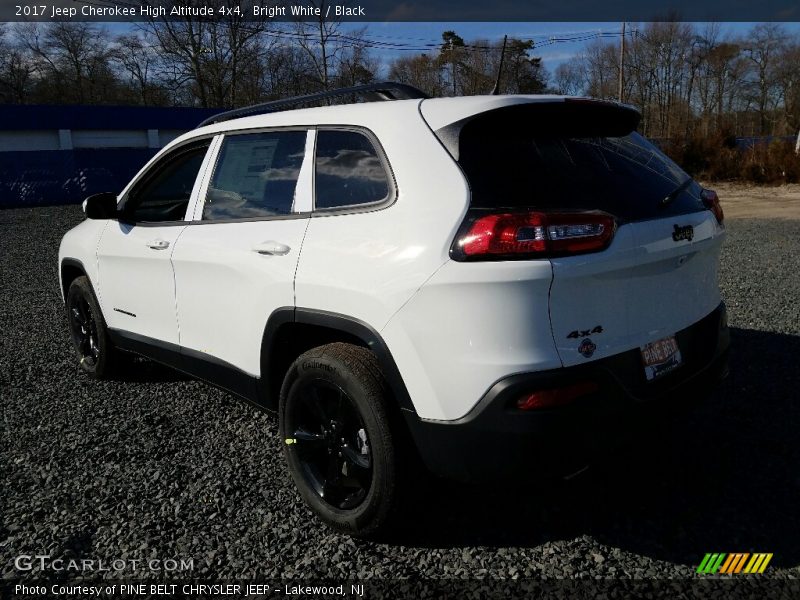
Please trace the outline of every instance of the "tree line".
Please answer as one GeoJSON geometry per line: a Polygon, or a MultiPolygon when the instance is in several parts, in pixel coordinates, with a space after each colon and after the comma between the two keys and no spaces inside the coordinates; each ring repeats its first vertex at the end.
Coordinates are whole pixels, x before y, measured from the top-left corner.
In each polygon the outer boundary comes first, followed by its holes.
{"type": "MultiPolygon", "coordinates": [[[[454,31],[443,32],[441,42],[428,51],[380,61],[375,44],[366,27],[355,31],[344,30],[339,22],[325,21],[277,25],[233,16],[218,20],[157,21],[139,24],[134,31],[116,35],[98,24],[76,22],[0,24],[0,101],[7,103],[88,103],[231,107],[387,78],[417,86],[433,96],[481,94],[493,89],[500,65],[502,42],[479,39],[466,41],[454,31]]],[[[629,26],[622,58],[618,41],[597,40],[555,70],[552,76],[546,70],[532,40],[509,39],[505,48],[500,90],[505,93],[561,93],[619,100],[620,70],[622,74],[622,100],[637,106],[643,112],[642,133],[657,138],[684,138],[697,131],[707,136],[723,130],[741,136],[790,135],[800,131],[800,36],[775,23],[757,25],[743,36],[726,35],[719,24],[698,25],[674,21],[629,26]]]]}
{"type": "MultiPolygon", "coordinates": [[[[354,31],[342,29],[340,22],[324,20],[278,26],[268,22],[252,22],[233,16],[219,20],[156,21],[138,24],[134,30],[116,35],[98,24],[75,22],[0,24],[0,102],[20,104],[74,103],[229,108],[335,88],[361,84],[387,78],[416,85],[434,96],[488,93],[494,86],[503,43],[475,40],[467,42],[450,30],[427,53],[382,62],[376,50],[387,47],[370,38],[366,27],[354,31]]],[[[532,56],[532,41],[512,39],[507,42],[500,90],[505,93],[536,93],[546,90],[547,74],[539,58],[532,56]]]]}
{"type": "MultiPolygon", "coordinates": [[[[659,22],[628,26],[623,53],[619,39],[598,38],[549,74],[532,40],[510,38],[506,41],[479,39],[466,40],[454,31],[443,31],[440,41],[422,45],[426,48],[387,60],[384,53],[397,48],[396,43],[371,35],[367,26],[354,31],[330,20],[278,24],[230,16],[219,20],[154,21],[137,24],[133,30],[115,34],[98,24],[73,22],[0,24],[0,103],[58,104],[69,103],[229,108],[385,79],[411,84],[434,96],[487,94],[497,85],[501,93],[557,93],[620,100],[634,105],[642,111],[641,133],[656,140],[692,174],[718,178],[744,178],[756,181],[800,181],[800,165],[796,156],[800,139],[800,36],[778,23],[756,25],[743,35],[726,34],[720,25],[659,22]],[[743,152],[738,137],[785,137],[785,141],[751,146],[749,154],[743,152]]],[[[324,8],[326,0],[315,0],[324,8]]]]}
{"type": "Polygon", "coordinates": [[[796,134],[800,128],[800,37],[776,23],[757,25],[743,37],[724,34],[718,24],[697,25],[677,22],[650,23],[629,28],[622,57],[619,43],[598,40],[548,74],[532,40],[509,39],[502,52],[503,42],[475,39],[467,42],[454,31],[443,32],[441,42],[428,51],[381,61],[366,27],[355,31],[343,30],[340,23],[329,21],[290,24],[277,30],[275,24],[232,17],[215,21],[191,20],[142,23],[136,30],[116,35],[98,24],[73,22],[0,24],[0,103],[31,103],[128,104],[227,108],[387,78],[419,87],[433,96],[485,94],[493,89],[503,53],[501,93],[559,93],[619,100],[622,71],[621,99],[638,107],[643,113],[641,132],[649,137],[672,139],[725,132],[737,136],[775,136],[796,134]]]}
{"type": "Polygon", "coordinates": [[[743,35],[726,34],[718,23],[699,25],[677,22],[658,22],[632,27],[626,37],[624,54],[620,44],[600,41],[590,44],[576,56],[556,69],[552,83],[560,92],[615,99],[619,98],[620,70],[622,74],[622,100],[638,107],[642,112],[642,134],[656,138],[689,139],[695,135],[776,136],[797,134],[800,129],[800,38],[778,23],[758,24],[743,35]]]}
{"type": "Polygon", "coordinates": [[[800,37],[779,23],[757,24],[743,35],[725,34],[719,24],[696,25],[678,22],[655,22],[633,28],[624,45],[597,41],[557,68],[552,83],[559,92],[620,100],[637,106],[643,114],[639,131],[651,138],[655,138],[664,150],[692,175],[709,180],[743,180],[758,183],[791,183],[800,181],[800,37]]]}

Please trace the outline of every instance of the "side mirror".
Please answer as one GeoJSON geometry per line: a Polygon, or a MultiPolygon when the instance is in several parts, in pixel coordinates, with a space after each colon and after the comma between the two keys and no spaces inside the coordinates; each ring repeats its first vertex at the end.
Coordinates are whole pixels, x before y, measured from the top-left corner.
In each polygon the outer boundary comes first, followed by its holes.
{"type": "Polygon", "coordinates": [[[88,196],[83,203],[83,209],[85,214],[88,219],[110,219],[114,218],[118,215],[117,208],[117,194],[109,192],[104,192],[88,196]]]}

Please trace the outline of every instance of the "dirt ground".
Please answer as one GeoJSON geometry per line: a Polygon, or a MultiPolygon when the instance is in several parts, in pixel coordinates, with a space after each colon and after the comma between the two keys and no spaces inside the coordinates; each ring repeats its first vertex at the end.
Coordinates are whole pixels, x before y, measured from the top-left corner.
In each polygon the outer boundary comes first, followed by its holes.
{"type": "Polygon", "coordinates": [[[719,182],[715,183],[703,183],[705,187],[716,190],[720,198],[726,219],[747,218],[767,218],[800,219],[800,184],[790,184],[772,187],[751,185],[739,183],[719,182]]]}

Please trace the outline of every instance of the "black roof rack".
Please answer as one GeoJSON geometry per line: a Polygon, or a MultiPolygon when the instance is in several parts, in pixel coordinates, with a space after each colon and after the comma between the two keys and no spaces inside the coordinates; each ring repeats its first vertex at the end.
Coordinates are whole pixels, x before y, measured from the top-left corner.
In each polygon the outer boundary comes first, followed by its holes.
{"type": "Polygon", "coordinates": [[[412,86],[400,83],[390,82],[380,82],[354,86],[283,99],[240,108],[217,114],[201,122],[198,127],[242,117],[281,111],[292,107],[325,99],[351,95],[361,95],[372,100],[424,99],[430,97],[420,90],[412,86]]]}

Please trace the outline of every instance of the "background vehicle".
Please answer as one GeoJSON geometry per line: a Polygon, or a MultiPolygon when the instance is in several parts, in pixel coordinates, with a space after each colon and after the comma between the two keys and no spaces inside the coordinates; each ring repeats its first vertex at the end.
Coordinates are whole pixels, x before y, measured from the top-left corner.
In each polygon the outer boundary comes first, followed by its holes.
{"type": "Polygon", "coordinates": [[[631,107],[589,100],[546,96],[495,96],[427,100],[418,90],[396,84],[372,84],[335,93],[366,93],[397,101],[281,111],[294,103],[320,99],[328,94],[232,111],[174,141],[151,161],[118,196],[99,195],[86,200],[87,220],[66,235],[60,248],[60,271],[73,337],[84,370],[99,378],[111,374],[118,350],[136,352],[195,375],[278,413],[287,461],[302,496],[327,523],[343,531],[367,535],[384,525],[392,512],[414,450],[434,473],[468,480],[565,471],[617,434],[623,419],[644,407],[672,409],[680,398],[712,387],[727,370],[727,323],[716,280],[719,250],[725,232],[717,195],[703,189],[635,131],[639,114],[631,107]]]}

